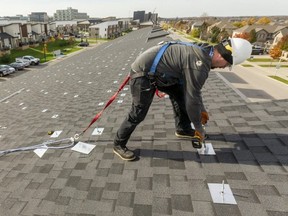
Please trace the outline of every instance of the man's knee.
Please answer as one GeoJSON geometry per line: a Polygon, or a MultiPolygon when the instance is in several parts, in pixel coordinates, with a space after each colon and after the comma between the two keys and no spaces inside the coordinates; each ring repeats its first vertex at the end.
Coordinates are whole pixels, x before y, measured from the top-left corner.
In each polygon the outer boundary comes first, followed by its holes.
{"type": "Polygon", "coordinates": [[[149,107],[138,105],[139,106],[134,106],[129,115],[129,120],[135,124],[138,124],[144,120],[148,111],[149,107]]]}

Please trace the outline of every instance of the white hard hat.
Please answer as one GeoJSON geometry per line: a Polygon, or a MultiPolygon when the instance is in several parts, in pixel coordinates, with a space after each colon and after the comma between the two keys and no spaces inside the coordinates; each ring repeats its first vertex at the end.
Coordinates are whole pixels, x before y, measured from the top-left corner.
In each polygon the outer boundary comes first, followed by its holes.
{"type": "Polygon", "coordinates": [[[246,40],[241,38],[231,38],[223,40],[219,43],[215,47],[224,59],[232,65],[236,65],[241,63],[250,57],[252,50],[252,46],[249,41],[246,40]]]}
{"type": "Polygon", "coordinates": [[[230,39],[231,43],[232,49],[233,65],[235,65],[239,64],[243,62],[247,59],[250,58],[252,50],[252,46],[250,42],[244,39],[240,38],[232,38],[230,39]]]}

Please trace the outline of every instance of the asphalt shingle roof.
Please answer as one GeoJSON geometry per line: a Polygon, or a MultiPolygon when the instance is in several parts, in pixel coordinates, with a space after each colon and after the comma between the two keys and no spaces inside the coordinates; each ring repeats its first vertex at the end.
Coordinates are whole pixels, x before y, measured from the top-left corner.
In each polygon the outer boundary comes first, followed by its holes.
{"type": "MultiPolygon", "coordinates": [[[[247,103],[214,72],[210,72],[210,76],[203,90],[203,98],[210,115],[210,120],[206,128],[216,152],[215,156],[200,156],[192,146],[190,141],[178,139],[174,136],[174,125],[173,112],[169,99],[156,97],[144,122],[139,125],[127,145],[139,154],[139,160],[132,162],[124,162],[112,153],[112,144],[115,133],[130,107],[131,99],[128,89],[123,90],[114,103],[106,110],[101,118],[82,136],[80,141],[96,145],[93,151],[88,155],[66,149],[60,150],[49,149],[41,159],[31,151],[8,154],[0,158],[0,215],[106,215],[146,215],[213,215],[224,216],[237,215],[282,216],[288,214],[288,114],[288,100],[273,100],[267,102],[247,103]],[[212,202],[207,183],[222,183],[223,179],[232,189],[237,205],[216,204],[212,202]],[[102,136],[95,136],[91,133],[96,127],[104,128],[102,136]],[[124,103],[116,103],[121,99],[124,103]]],[[[47,135],[47,131],[63,130],[58,139],[70,137],[82,131],[99,111],[113,94],[129,72],[131,63],[141,52],[163,40],[170,38],[155,38],[147,40],[152,28],[145,28],[93,48],[88,47],[85,51],[44,66],[35,67],[31,70],[22,72],[0,81],[0,111],[0,142],[1,150],[38,144],[48,140],[55,139],[47,135]]]]}

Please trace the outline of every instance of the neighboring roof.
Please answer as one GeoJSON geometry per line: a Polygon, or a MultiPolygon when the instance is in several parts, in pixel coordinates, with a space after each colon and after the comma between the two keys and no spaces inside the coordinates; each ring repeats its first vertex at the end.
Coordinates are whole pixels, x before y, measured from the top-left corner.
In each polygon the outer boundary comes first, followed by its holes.
{"type": "Polygon", "coordinates": [[[261,25],[255,24],[253,25],[247,25],[237,29],[234,31],[241,32],[250,32],[250,31],[255,29],[256,32],[262,31],[263,30],[267,32],[268,33],[275,33],[280,30],[287,27],[287,26],[271,25],[261,25]]]}
{"type": "Polygon", "coordinates": [[[34,31],[32,31],[32,35],[38,35],[40,34],[34,31]]]}
{"type": "Polygon", "coordinates": [[[88,27],[91,28],[97,28],[103,26],[115,25],[118,24],[118,20],[114,21],[116,20],[112,21],[108,21],[100,23],[90,26],[88,27]]]}
{"type": "Polygon", "coordinates": [[[140,26],[153,26],[154,25],[152,21],[146,21],[148,22],[144,22],[140,23],[140,26]]]}
{"type": "Polygon", "coordinates": [[[78,21],[78,25],[90,25],[90,22],[87,20],[79,22],[78,21]]]}
{"type": "Polygon", "coordinates": [[[13,38],[17,38],[15,37],[14,37],[7,33],[0,33],[0,38],[2,39],[13,38]]]}
{"type": "Polygon", "coordinates": [[[226,21],[221,21],[212,25],[215,26],[216,26],[220,29],[237,29],[237,27],[233,25],[233,23],[226,21]]]}
{"type": "Polygon", "coordinates": [[[286,28],[279,30],[276,34],[275,32],[275,36],[281,34],[283,36],[284,36],[288,35],[288,28],[286,28]]]}
{"type": "Polygon", "coordinates": [[[194,23],[191,25],[195,27],[198,26],[202,26],[204,23],[204,21],[198,21],[194,23]]]}

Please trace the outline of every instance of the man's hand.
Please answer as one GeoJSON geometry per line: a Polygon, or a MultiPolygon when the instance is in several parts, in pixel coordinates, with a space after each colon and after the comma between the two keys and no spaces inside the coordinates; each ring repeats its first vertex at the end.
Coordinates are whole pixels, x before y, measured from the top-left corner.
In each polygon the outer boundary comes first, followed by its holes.
{"type": "Polygon", "coordinates": [[[202,125],[208,124],[207,123],[209,119],[209,116],[207,112],[201,112],[201,121],[202,125]]]}
{"type": "Polygon", "coordinates": [[[195,137],[199,137],[199,141],[202,142],[204,142],[205,136],[205,132],[203,131],[201,132],[197,130],[195,132],[195,137]]]}
{"type": "Polygon", "coordinates": [[[202,148],[204,141],[205,137],[205,133],[203,129],[201,133],[201,128],[200,130],[196,130],[194,136],[194,140],[192,140],[192,146],[197,149],[198,149],[202,148]]]}

